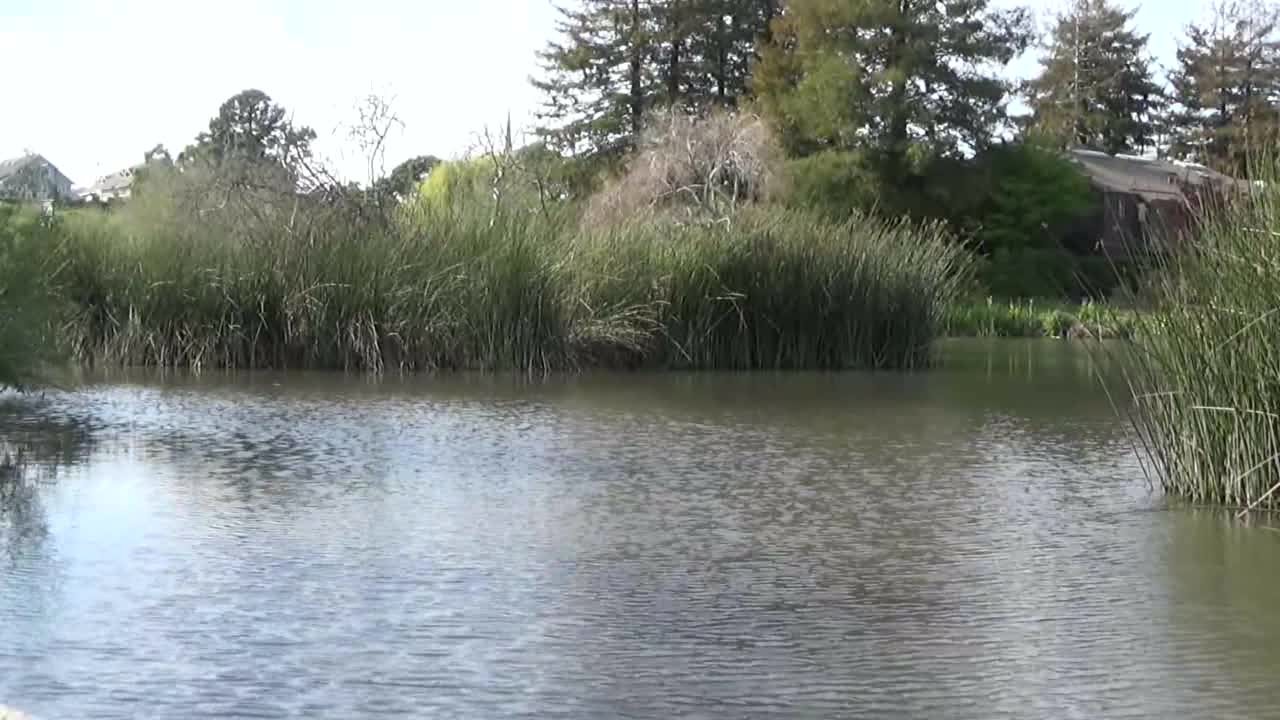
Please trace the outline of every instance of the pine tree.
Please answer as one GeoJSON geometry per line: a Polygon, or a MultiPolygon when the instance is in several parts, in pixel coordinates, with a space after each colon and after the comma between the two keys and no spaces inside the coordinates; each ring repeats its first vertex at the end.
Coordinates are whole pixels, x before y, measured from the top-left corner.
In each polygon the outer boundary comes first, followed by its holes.
{"type": "Polygon", "coordinates": [[[1154,117],[1159,109],[1162,93],[1153,78],[1150,59],[1146,56],[1147,35],[1140,35],[1129,27],[1137,10],[1121,10],[1106,0],[1076,0],[1074,6],[1056,19],[1040,75],[1030,83],[1030,103],[1034,113],[1032,129],[1064,146],[1075,144],[1113,154],[1143,149],[1153,145],[1155,137],[1154,117]]]}
{"type": "Polygon", "coordinates": [[[1025,50],[1031,38],[1029,15],[1025,10],[994,10],[986,0],[790,0],[775,27],[771,44],[765,49],[755,76],[756,91],[782,131],[790,150],[803,154],[826,148],[865,151],[876,160],[881,176],[892,184],[900,183],[921,159],[984,147],[1004,123],[1009,86],[1000,76],[1000,67],[1025,50]]]}
{"type": "Polygon", "coordinates": [[[558,29],[560,37],[539,54],[545,76],[532,82],[545,96],[544,109],[538,116],[546,124],[538,130],[552,147],[575,152],[614,154],[630,149],[642,126],[644,115],[654,105],[659,89],[659,76],[655,71],[658,41],[656,19],[652,4],[646,0],[584,0],[577,9],[562,8],[558,29]]]}
{"type": "Polygon", "coordinates": [[[533,83],[545,96],[542,134],[555,148],[577,152],[613,154],[631,149],[650,109],[674,105],[691,111],[713,105],[732,106],[750,91],[751,69],[757,41],[768,33],[769,21],[778,11],[779,0],[582,0],[576,9],[562,9],[557,38],[540,55],[545,75],[533,83]]]}
{"type": "Polygon", "coordinates": [[[694,75],[698,82],[693,91],[703,105],[735,106],[741,98],[750,94],[752,66],[756,56],[757,43],[767,36],[770,22],[777,13],[777,0],[692,0],[694,9],[693,22],[696,29],[692,47],[697,67],[694,75]]]}
{"type": "Polygon", "coordinates": [[[1229,173],[1245,173],[1248,167],[1250,155],[1276,143],[1280,123],[1277,109],[1280,98],[1280,44],[1277,40],[1277,16],[1275,10],[1256,3],[1216,2],[1207,22],[1189,25],[1185,42],[1178,50],[1176,66],[1170,77],[1173,105],[1170,117],[1171,138],[1170,155],[1203,163],[1229,173]]]}

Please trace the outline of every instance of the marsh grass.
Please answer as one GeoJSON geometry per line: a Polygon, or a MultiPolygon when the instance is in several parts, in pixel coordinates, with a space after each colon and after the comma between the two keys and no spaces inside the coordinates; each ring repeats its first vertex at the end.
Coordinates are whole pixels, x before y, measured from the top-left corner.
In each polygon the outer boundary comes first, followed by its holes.
{"type": "Polygon", "coordinates": [[[806,215],[764,209],[744,211],[722,222],[683,224],[648,218],[596,227],[580,227],[571,214],[536,212],[519,205],[476,201],[408,207],[389,222],[363,220],[349,212],[304,203],[254,202],[250,212],[232,206],[192,211],[174,200],[142,198],[115,213],[83,212],[67,217],[62,287],[73,308],[64,329],[81,361],[122,365],[205,368],[324,368],[371,372],[470,369],[545,372],[586,367],[763,368],[915,367],[926,364],[946,308],[969,274],[968,254],[937,229],[863,219],[835,225],[806,215]]]}
{"type": "Polygon", "coordinates": [[[1007,337],[1028,338],[1041,337],[1064,338],[1132,339],[1137,328],[1137,319],[1134,311],[1106,304],[1087,301],[1077,304],[1032,299],[1018,300],[998,300],[987,298],[983,299],[958,301],[947,308],[944,331],[949,337],[1007,337]]]}
{"type": "Polygon", "coordinates": [[[58,354],[54,327],[58,303],[53,287],[53,279],[58,273],[58,232],[34,210],[0,202],[0,392],[7,388],[23,388],[41,380],[58,354]]]}
{"type": "Polygon", "coordinates": [[[1280,191],[1274,183],[1206,216],[1195,230],[1193,241],[1163,260],[1150,274],[1159,309],[1140,315],[1138,339],[1124,367],[1133,394],[1133,423],[1151,461],[1151,471],[1169,495],[1187,502],[1248,509],[1280,509],[1280,311],[1280,191]]]}

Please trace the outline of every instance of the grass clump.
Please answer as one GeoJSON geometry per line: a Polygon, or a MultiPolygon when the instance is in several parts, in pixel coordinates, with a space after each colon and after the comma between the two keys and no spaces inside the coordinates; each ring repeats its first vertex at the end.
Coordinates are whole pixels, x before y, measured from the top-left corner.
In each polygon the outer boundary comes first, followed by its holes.
{"type": "Polygon", "coordinates": [[[1245,508],[1280,509],[1280,342],[1280,244],[1280,190],[1272,183],[1201,221],[1193,240],[1163,260],[1148,281],[1158,300],[1157,311],[1142,315],[1136,351],[1128,355],[1127,370],[1135,398],[1134,420],[1161,484],[1168,494],[1194,502],[1245,508]]]}
{"type": "Polygon", "coordinates": [[[1062,338],[1129,339],[1133,337],[1137,325],[1134,313],[1100,303],[1089,302],[1070,304],[1054,301],[1020,300],[998,301],[991,297],[984,300],[960,301],[947,309],[944,333],[952,337],[1003,337],[1026,338],[1043,337],[1062,338]]]}

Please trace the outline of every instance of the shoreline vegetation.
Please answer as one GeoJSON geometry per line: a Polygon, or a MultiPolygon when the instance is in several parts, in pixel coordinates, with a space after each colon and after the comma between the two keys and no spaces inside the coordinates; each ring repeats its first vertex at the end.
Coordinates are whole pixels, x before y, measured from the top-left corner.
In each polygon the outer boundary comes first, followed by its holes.
{"type": "Polygon", "coordinates": [[[1149,473],[1169,496],[1195,504],[1239,509],[1240,517],[1255,510],[1280,511],[1280,345],[1280,258],[1274,247],[1280,228],[1280,194],[1274,162],[1259,163],[1261,180],[1250,194],[1201,218],[1192,242],[1151,271],[1148,283],[1157,310],[1137,315],[1137,349],[1123,364],[1133,399],[1129,415],[1149,463],[1149,473]]]}
{"type": "Polygon", "coordinates": [[[1139,325],[1139,311],[1091,301],[1072,303],[1050,300],[999,300],[989,297],[984,299],[961,300],[948,305],[943,326],[943,336],[950,338],[981,337],[1028,338],[1051,338],[1067,340],[1133,340],[1139,325]]]}
{"type": "Polygon", "coordinates": [[[42,261],[58,268],[52,281],[60,346],[80,363],[169,367],[336,369],[369,372],[453,369],[541,372],[597,368],[750,369],[827,368],[911,368],[926,365],[946,309],[968,275],[968,257],[938,229],[866,218],[835,223],[801,212],[739,212],[730,223],[678,224],[659,219],[622,222],[603,229],[579,229],[571,220],[481,206],[417,207],[391,224],[336,220],[326,206],[291,214],[292,230],[269,230],[274,224],[226,226],[157,218],[173,211],[167,199],[153,197],[117,211],[77,210],[63,213],[42,230],[51,253],[42,261]]]}

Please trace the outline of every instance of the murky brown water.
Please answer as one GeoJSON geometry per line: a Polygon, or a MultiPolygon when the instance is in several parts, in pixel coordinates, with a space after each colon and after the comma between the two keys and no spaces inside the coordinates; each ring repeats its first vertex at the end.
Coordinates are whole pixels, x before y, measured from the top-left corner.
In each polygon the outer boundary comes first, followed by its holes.
{"type": "Polygon", "coordinates": [[[537,382],[457,377],[373,382],[327,375],[118,379],[3,410],[0,425],[10,442],[28,443],[32,477],[0,498],[0,701],[44,718],[549,718],[1103,718],[1132,717],[1259,718],[1280,716],[1280,533],[1202,513],[1167,511],[1149,494],[1114,412],[1088,375],[1088,358],[1067,344],[1047,343],[952,344],[945,369],[918,375],[614,375],[537,382]]]}

